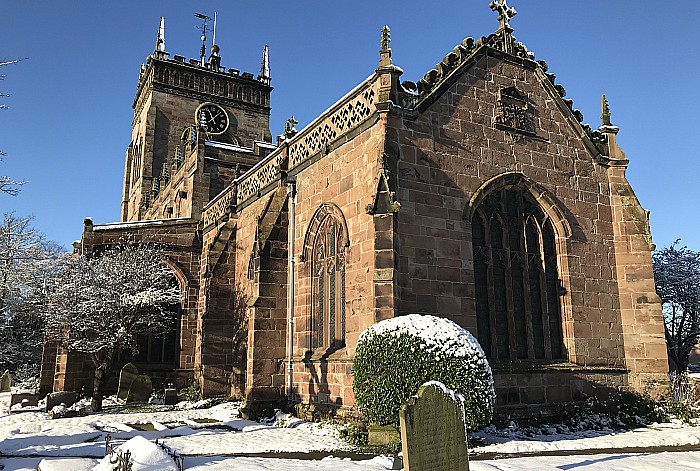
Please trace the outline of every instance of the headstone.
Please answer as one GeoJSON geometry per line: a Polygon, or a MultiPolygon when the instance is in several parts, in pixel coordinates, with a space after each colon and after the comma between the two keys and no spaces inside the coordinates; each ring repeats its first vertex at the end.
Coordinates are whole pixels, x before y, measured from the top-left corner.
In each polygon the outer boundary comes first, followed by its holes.
{"type": "Polygon", "coordinates": [[[174,388],[166,388],[164,391],[164,404],[167,405],[174,405],[178,403],[179,399],[178,400],[177,390],[174,388]]]}
{"type": "Polygon", "coordinates": [[[137,367],[131,363],[126,363],[122,368],[120,372],[118,389],[117,396],[120,399],[126,400],[129,390],[134,380],[139,376],[139,372],[137,367]]]}
{"type": "Polygon", "coordinates": [[[400,424],[402,440],[404,471],[469,471],[464,405],[464,398],[435,380],[420,386],[417,395],[412,397],[400,410],[400,424]]]}
{"type": "Polygon", "coordinates": [[[152,393],[152,383],[150,378],[146,375],[139,375],[132,383],[128,391],[126,398],[126,403],[147,403],[152,393]]]}
{"type": "Polygon", "coordinates": [[[67,407],[72,406],[77,401],[78,397],[77,392],[71,391],[63,391],[59,392],[55,392],[47,394],[46,399],[46,412],[50,411],[55,405],[63,404],[67,407]]]}
{"type": "Polygon", "coordinates": [[[22,407],[25,407],[25,400],[26,402],[26,406],[30,406],[34,407],[38,405],[39,395],[32,393],[12,393],[11,398],[10,405],[12,406],[16,404],[22,404],[22,407]]]}
{"type": "Polygon", "coordinates": [[[0,377],[0,392],[10,392],[12,383],[12,379],[11,375],[7,369],[0,377]]]}

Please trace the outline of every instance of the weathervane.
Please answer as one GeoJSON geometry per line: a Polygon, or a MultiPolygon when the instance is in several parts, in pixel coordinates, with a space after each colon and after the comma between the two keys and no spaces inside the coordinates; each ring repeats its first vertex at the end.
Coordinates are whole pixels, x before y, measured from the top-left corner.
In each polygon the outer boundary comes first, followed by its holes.
{"type": "Polygon", "coordinates": [[[202,44],[200,52],[200,57],[201,65],[203,68],[205,64],[206,50],[206,45],[207,35],[206,37],[208,26],[208,22],[212,20],[212,18],[204,14],[200,13],[195,13],[195,17],[199,18],[199,19],[203,20],[202,26],[196,28],[202,30],[202,34],[201,38],[202,44]]]}
{"type": "Polygon", "coordinates": [[[500,0],[498,1],[494,0],[488,5],[492,10],[500,13],[498,18],[500,25],[498,30],[510,29],[509,20],[515,16],[518,12],[513,8],[508,6],[505,0],[500,0]]]}

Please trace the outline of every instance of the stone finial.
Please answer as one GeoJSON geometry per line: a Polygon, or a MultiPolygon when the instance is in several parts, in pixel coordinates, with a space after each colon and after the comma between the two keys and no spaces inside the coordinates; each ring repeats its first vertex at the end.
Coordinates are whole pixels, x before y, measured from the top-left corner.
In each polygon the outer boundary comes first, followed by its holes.
{"type": "Polygon", "coordinates": [[[295,120],[294,116],[293,116],[287,120],[285,124],[283,135],[285,139],[290,139],[296,135],[297,133],[295,126],[298,122],[299,121],[295,120]]]}
{"type": "Polygon", "coordinates": [[[510,29],[509,20],[514,17],[517,13],[516,9],[508,6],[505,0],[494,0],[488,5],[492,10],[499,13],[498,21],[499,19],[499,31],[501,30],[510,29]]]}
{"type": "Polygon", "coordinates": [[[608,101],[605,94],[603,94],[601,100],[601,118],[603,126],[612,126],[611,119],[611,115],[608,101]]]}
{"type": "Polygon", "coordinates": [[[387,67],[392,65],[390,43],[390,28],[386,25],[382,28],[381,37],[380,54],[380,58],[379,67],[387,67]]]}
{"type": "Polygon", "coordinates": [[[269,53],[269,49],[267,43],[264,47],[262,55],[261,67],[260,74],[258,78],[260,81],[268,85],[269,85],[271,79],[270,74],[269,53]]]}
{"type": "Polygon", "coordinates": [[[154,52],[165,52],[165,36],[164,17],[161,16],[160,21],[157,37],[157,39],[155,47],[154,52]]]}

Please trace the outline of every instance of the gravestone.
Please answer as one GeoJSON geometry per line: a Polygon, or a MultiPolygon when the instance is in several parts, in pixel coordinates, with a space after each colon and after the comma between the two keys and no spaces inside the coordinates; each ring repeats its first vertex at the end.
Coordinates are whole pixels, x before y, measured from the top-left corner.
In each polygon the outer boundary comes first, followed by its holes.
{"type": "Polygon", "coordinates": [[[164,393],[164,404],[167,405],[174,405],[178,403],[179,399],[177,394],[177,390],[173,388],[165,388],[164,393]]]}
{"type": "Polygon", "coordinates": [[[22,392],[18,393],[13,393],[11,396],[10,406],[17,404],[22,404],[22,407],[25,407],[25,400],[26,402],[26,406],[31,406],[33,407],[38,405],[39,395],[33,393],[22,392]]]}
{"type": "Polygon", "coordinates": [[[131,363],[126,363],[122,368],[120,372],[118,389],[117,396],[120,399],[126,400],[129,390],[134,380],[139,376],[139,372],[137,367],[131,363]]]}
{"type": "Polygon", "coordinates": [[[50,411],[53,407],[58,405],[63,404],[67,407],[71,406],[77,402],[78,396],[77,392],[71,391],[61,391],[47,394],[46,399],[46,412],[50,411]]]}
{"type": "Polygon", "coordinates": [[[12,379],[11,375],[7,369],[0,377],[0,392],[10,392],[12,383],[12,379]]]}
{"type": "Polygon", "coordinates": [[[400,408],[400,424],[402,440],[404,471],[469,471],[463,397],[436,381],[431,381],[421,386],[417,394],[400,408]]]}
{"type": "Polygon", "coordinates": [[[140,375],[135,379],[134,379],[128,391],[126,398],[126,403],[147,403],[153,391],[151,379],[146,375],[140,375]]]}

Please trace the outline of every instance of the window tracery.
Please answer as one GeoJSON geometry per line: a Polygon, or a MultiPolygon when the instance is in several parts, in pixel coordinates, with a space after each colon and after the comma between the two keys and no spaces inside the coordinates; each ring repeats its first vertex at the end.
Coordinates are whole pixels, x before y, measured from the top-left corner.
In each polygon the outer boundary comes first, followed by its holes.
{"type": "Polygon", "coordinates": [[[339,229],[339,222],[331,215],[327,215],[321,223],[316,233],[313,248],[314,259],[312,269],[313,281],[312,285],[315,289],[312,306],[314,312],[313,347],[318,348],[326,347],[331,348],[337,348],[345,345],[345,262],[343,254],[344,245],[341,239],[343,233],[339,229]]]}
{"type": "Polygon", "coordinates": [[[489,357],[495,360],[554,360],[564,358],[560,299],[554,228],[542,209],[527,192],[513,186],[492,192],[475,209],[472,219],[472,235],[474,258],[478,339],[489,357]]]}
{"type": "Polygon", "coordinates": [[[312,218],[304,242],[304,249],[300,259],[309,264],[309,274],[311,278],[311,315],[309,348],[314,349],[337,349],[345,346],[346,324],[346,291],[345,287],[346,275],[346,249],[348,245],[348,235],[347,226],[340,208],[331,203],[324,203],[317,210],[312,218]]]}

